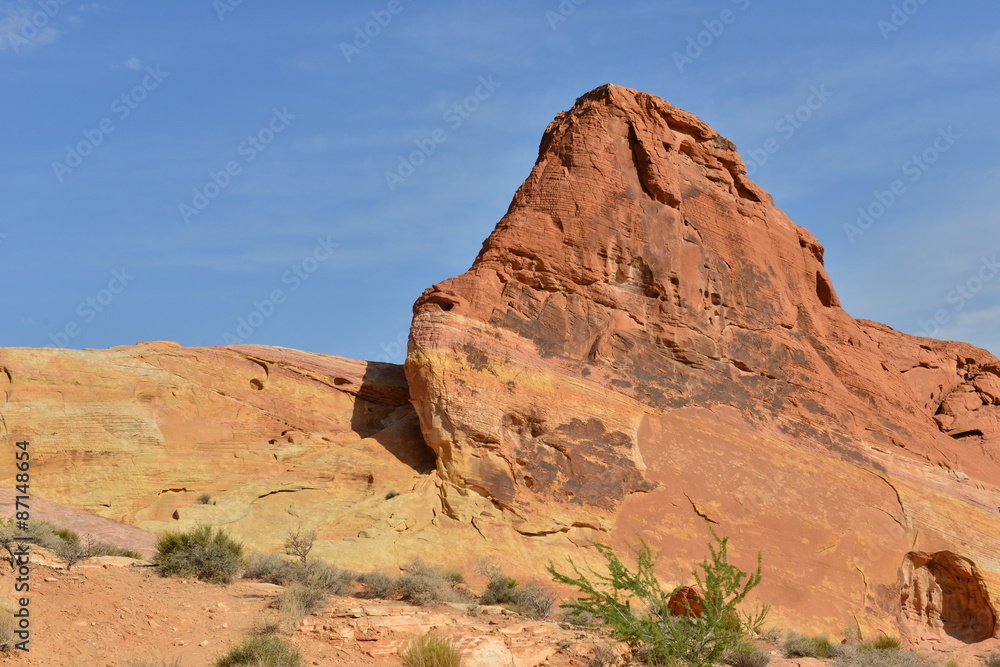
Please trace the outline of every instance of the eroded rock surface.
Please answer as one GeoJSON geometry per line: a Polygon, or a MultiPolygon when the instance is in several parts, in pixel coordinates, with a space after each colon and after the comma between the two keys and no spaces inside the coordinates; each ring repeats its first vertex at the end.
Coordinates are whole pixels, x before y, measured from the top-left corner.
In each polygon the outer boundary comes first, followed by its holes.
{"type": "Polygon", "coordinates": [[[933,553],[908,553],[901,569],[901,607],[902,625],[911,636],[919,640],[939,640],[950,637],[969,644],[993,638],[996,616],[983,582],[974,564],[967,559],[950,552],[933,553]]]}
{"type": "Polygon", "coordinates": [[[594,527],[624,541],[638,532],[660,547],[680,578],[708,539],[702,521],[718,523],[743,547],[747,566],[758,548],[771,560],[763,591],[769,600],[821,626],[841,628],[851,615],[869,622],[899,611],[899,564],[911,549],[954,549],[981,567],[992,599],[1000,592],[997,554],[1000,429],[996,357],[972,346],[911,337],[879,324],[856,320],[843,310],[823,263],[824,249],[811,233],[791,222],[748,177],[734,145],[697,118],[654,96],[608,84],[585,95],[547,127],[535,166],[468,272],[431,287],[416,301],[406,373],[426,441],[435,451],[454,515],[475,518],[465,501],[482,497],[504,511],[524,535],[565,534],[570,541],[581,527],[594,527]]]}

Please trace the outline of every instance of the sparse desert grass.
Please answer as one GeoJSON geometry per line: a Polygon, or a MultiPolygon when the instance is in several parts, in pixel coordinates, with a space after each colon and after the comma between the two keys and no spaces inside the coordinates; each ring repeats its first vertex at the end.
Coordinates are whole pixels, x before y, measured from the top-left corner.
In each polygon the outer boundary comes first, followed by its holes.
{"type": "Polygon", "coordinates": [[[832,657],[838,652],[838,647],[826,637],[819,636],[809,637],[790,630],[786,637],[783,648],[786,657],[809,657],[821,659],[832,657]]]}
{"type": "Polygon", "coordinates": [[[133,660],[126,663],[128,667],[181,667],[181,660],[179,657],[171,660],[164,659],[158,660],[153,659],[139,660],[133,660]]]}
{"type": "Polygon", "coordinates": [[[395,586],[396,578],[383,572],[376,571],[365,573],[358,576],[357,580],[367,585],[361,596],[365,598],[374,599],[384,599],[392,597],[395,593],[395,586]]]}
{"type": "Polygon", "coordinates": [[[363,597],[375,599],[399,598],[420,605],[430,604],[436,602],[465,602],[469,598],[456,590],[455,586],[464,581],[464,577],[457,571],[444,571],[417,559],[403,567],[403,573],[397,576],[392,576],[382,572],[373,572],[359,575],[357,580],[366,584],[366,588],[362,593],[363,597]]]}
{"type": "Polygon", "coordinates": [[[138,560],[143,560],[144,558],[142,554],[136,551],[119,547],[103,542],[94,542],[91,546],[89,556],[93,557],[100,556],[105,556],[126,557],[138,560]]]}
{"type": "Polygon", "coordinates": [[[289,571],[291,586],[277,598],[281,629],[289,633],[294,632],[303,618],[320,608],[330,594],[343,595],[348,591],[355,575],[349,571],[337,569],[319,560],[309,560],[304,563],[291,564],[289,571]]]}
{"type": "Polygon", "coordinates": [[[67,569],[84,559],[95,556],[125,556],[142,560],[142,555],[137,552],[96,540],[92,535],[82,539],[73,531],[46,521],[29,520],[27,532],[17,529],[13,519],[0,520],[0,547],[7,552],[5,559],[13,566],[13,558],[15,537],[26,536],[30,542],[51,552],[66,564],[67,569]]]}
{"type": "Polygon", "coordinates": [[[405,566],[403,574],[397,577],[395,584],[396,593],[400,595],[402,599],[421,605],[430,604],[436,602],[458,602],[465,601],[464,597],[456,591],[454,587],[458,583],[454,577],[445,572],[416,558],[405,566]]]}
{"type": "Polygon", "coordinates": [[[758,649],[755,649],[743,652],[733,652],[724,657],[724,663],[733,667],[766,667],[770,661],[770,656],[766,653],[758,649]]]}
{"type": "Polygon", "coordinates": [[[984,659],[984,663],[986,667],[1000,667],[1000,653],[992,653],[984,659]]]}
{"type": "Polygon", "coordinates": [[[303,618],[320,607],[326,595],[296,584],[279,595],[277,599],[279,614],[277,629],[286,634],[291,635],[297,630],[303,618]]]}
{"type": "Polygon", "coordinates": [[[242,573],[243,578],[257,580],[277,585],[283,585],[292,580],[291,570],[293,564],[274,553],[265,554],[258,551],[253,551],[248,554],[245,567],[242,573]]]}
{"type": "Polygon", "coordinates": [[[461,654],[450,638],[433,635],[425,635],[409,641],[401,654],[404,664],[408,667],[458,667],[462,664],[461,654]]]}
{"type": "Polygon", "coordinates": [[[273,635],[258,635],[249,638],[230,649],[227,653],[216,660],[215,667],[303,667],[304,663],[298,651],[288,642],[273,635]]]}
{"type": "Polygon", "coordinates": [[[888,649],[881,649],[865,648],[852,643],[842,646],[832,663],[833,667],[931,667],[937,664],[924,658],[917,652],[888,649]]]}
{"type": "Polygon", "coordinates": [[[357,576],[354,572],[339,569],[317,559],[309,559],[303,562],[292,564],[290,568],[290,577],[292,581],[305,587],[319,591],[326,595],[344,595],[348,593],[357,576]]]}
{"type": "Polygon", "coordinates": [[[279,626],[284,632],[293,632],[298,626],[302,618],[318,609],[329,595],[346,595],[357,575],[347,570],[341,570],[317,559],[309,559],[299,562],[289,562],[277,555],[252,552],[249,556],[242,577],[249,579],[255,579],[290,587],[277,598],[280,619],[279,626]]]}
{"type": "Polygon", "coordinates": [[[493,605],[505,605],[534,619],[546,618],[555,604],[555,596],[546,588],[534,582],[522,585],[515,579],[506,575],[501,567],[495,560],[485,559],[479,563],[479,570],[487,579],[487,588],[479,599],[480,604],[493,605]]]}
{"type": "Polygon", "coordinates": [[[595,627],[601,624],[600,619],[590,612],[582,611],[578,613],[569,613],[565,612],[559,615],[559,622],[582,627],[595,627]]]}
{"type": "Polygon", "coordinates": [[[243,548],[242,544],[221,530],[206,525],[194,528],[186,532],[167,532],[160,536],[156,545],[157,553],[153,560],[163,576],[195,577],[199,579],[215,583],[229,583],[241,568],[243,557],[243,548]]]}
{"type": "Polygon", "coordinates": [[[16,640],[15,633],[15,622],[11,605],[5,601],[0,604],[0,651],[5,652],[10,652],[14,650],[16,640]]]}
{"type": "Polygon", "coordinates": [[[593,655],[589,658],[589,667],[609,667],[617,662],[619,656],[614,644],[607,642],[596,644],[593,655]]]}
{"type": "Polygon", "coordinates": [[[874,639],[868,640],[861,642],[861,648],[877,650],[899,650],[901,647],[901,643],[898,637],[886,635],[883,634],[874,639]]]}

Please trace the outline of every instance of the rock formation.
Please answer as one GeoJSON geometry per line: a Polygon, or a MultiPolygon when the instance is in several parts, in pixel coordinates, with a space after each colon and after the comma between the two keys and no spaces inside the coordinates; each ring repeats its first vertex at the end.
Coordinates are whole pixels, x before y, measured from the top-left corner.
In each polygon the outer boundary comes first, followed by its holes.
{"type": "MultiPolygon", "coordinates": [[[[973,346],[904,335],[878,323],[854,319],[840,307],[816,238],[790,221],[749,178],[734,146],[698,119],[651,95],[609,85],[588,93],[546,129],[534,168],[468,272],[426,290],[416,303],[406,368],[262,346],[183,348],[169,342],[87,351],[0,349],[0,437],[28,438],[34,450],[34,494],[156,532],[205,522],[224,526],[256,548],[275,549],[298,523],[320,531],[315,554],[356,570],[395,566],[416,556],[471,570],[480,556],[497,555],[512,572],[540,575],[548,558],[592,559],[591,539],[622,547],[640,536],[662,553],[659,570],[665,582],[690,584],[692,564],[706,556],[707,520],[732,539],[731,555],[748,570],[763,551],[762,599],[774,606],[772,622],[806,631],[838,633],[849,623],[944,646],[995,641],[1000,600],[1000,360],[973,346]]],[[[12,466],[0,481],[13,484],[12,466]]]]}
{"type": "MultiPolygon", "coordinates": [[[[0,422],[5,440],[27,438],[34,458],[32,494],[158,532],[207,522],[224,526],[256,548],[273,549],[281,545],[287,531],[301,523],[321,529],[317,553],[357,567],[370,564],[370,551],[385,550],[395,562],[396,549],[433,522],[438,490],[429,481],[435,457],[421,439],[400,367],[262,346],[183,348],[175,343],[158,342],[101,350],[0,349],[0,422]],[[358,539],[369,546],[363,549],[351,544],[358,539]]],[[[14,483],[12,465],[5,482],[14,483]]]]}
{"type": "Polygon", "coordinates": [[[468,272],[426,290],[416,303],[406,373],[425,439],[438,455],[438,470],[450,483],[447,501],[459,517],[466,499],[481,496],[516,517],[515,527],[525,535],[573,534],[584,526],[612,532],[622,540],[637,530],[669,554],[688,555],[706,537],[698,522],[720,523],[749,554],[760,548],[771,563],[765,596],[823,624],[854,616],[869,620],[900,608],[897,574],[911,563],[909,552],[953,549],[980,570],[994,607],[1000,590],[998,495],[1000,476],[1000,361],[974,346],[914,338],[875,323],[855,320],[842,309],[823,263],[824,249],[808,231],[792,223],[748,177],[734,145],[698,119],[653,96],[608,84],[589,93],[547,127],[534,168],[468,272]]]}

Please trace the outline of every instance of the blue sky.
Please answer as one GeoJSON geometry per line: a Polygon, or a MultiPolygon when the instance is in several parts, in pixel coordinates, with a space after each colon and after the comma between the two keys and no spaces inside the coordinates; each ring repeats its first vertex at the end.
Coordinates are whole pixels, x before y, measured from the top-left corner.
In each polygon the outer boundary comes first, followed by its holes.
{"type": "Polygon", "coordinates": [[[735,142],[759,182],[794,221],[809,228],[827,248],[826,261],[846,310],[911,333],[966,340],[1000,353],[1000,225],[1000,124],[1000,9],[994,2],[848,1],[834,3],[746,0],[683,2],[377,0],[359,3],[182,0],[167,2],[0,1],[0,170],[0,279],[5,286],[0,319],[0,346],[97,348],[166,338],[187,345],[214,345],[236,340],[401,363],[412,303],[425,287],[466,270],[533,164],[544,127],[581,94],[608,81],[656,94],[699,116],[735,142]],[[429,155],[401,166],[421,144],[429,155]]]}

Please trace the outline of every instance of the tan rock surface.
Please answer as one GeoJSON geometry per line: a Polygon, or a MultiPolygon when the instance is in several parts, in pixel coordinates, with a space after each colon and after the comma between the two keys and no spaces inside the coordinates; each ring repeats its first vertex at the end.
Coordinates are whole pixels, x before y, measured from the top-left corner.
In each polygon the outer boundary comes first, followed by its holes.
{"type": "MultiPolygon", "coordinates": [[[[395,544],[431,525],[438,500],[433,479],[434,454],[422,443],[400,367],[282,349],[245,346],[230,348],[182,348],[174,344],[157,343],[89,351],[0,349],[3,442],[27,438],[32,455],[31,492],[39,498],[92,512],[155,532],[207,523],[226,526],[251,546],[268,550],[280,546],[286,532],[301,523],[321,531],[316,552],[355,567],[371,564],[370,552],[385,551],[383,562],[396,562],[395,544]],[[372,549],[350,547],[358,540],[371,543],[372,549]],[[357,534],[366,529],[375,537],[363,541],[357,534]],[[198,501],[203,494],[211,496],[208,505],[198,501]],[[399,495],[386,501],[389,491],[399,495]]],[[[4,483],[14,484],[13,456],[3,462],[4,483]]]]}
{"type": "MultiPolygon", "coordinates": [[[[734,145],[693,116],[651,95],[611,85],[589,92],[545,130],[537,163],[468,272],[426,290],[416,303],[406,374],[426,441],[436,452],[454,515],[474,518],[466,500],[482,496],[505,511],[525,535],[573,533],[586,526],[611,531],[619,544],[637,531],[665,552],[665,572],[685,572],[704,552],[706,518],[731,535],[746,566],[759,548],[768,567],[762,597],[775,604],[778,618],[836,632],[855,619],[868,629],[890,628],[895,617],[914,640],[926,633],[901,607],[901,587],[912,554],[954,553],[984,593],[969,597],[980,619],[999,606],[1000,410],[997,400],[1000,361],[982,349],[906,336],[876,323],[855,320],[842,309],[823,264],[823,248],[809,232],[791,222],[748,177],[734,145]]],[[[935,579],[945,589],[961,579],[950,574],[935,579]]],[[[969,636],[944,632],[957,642],[969,636]]]]}

